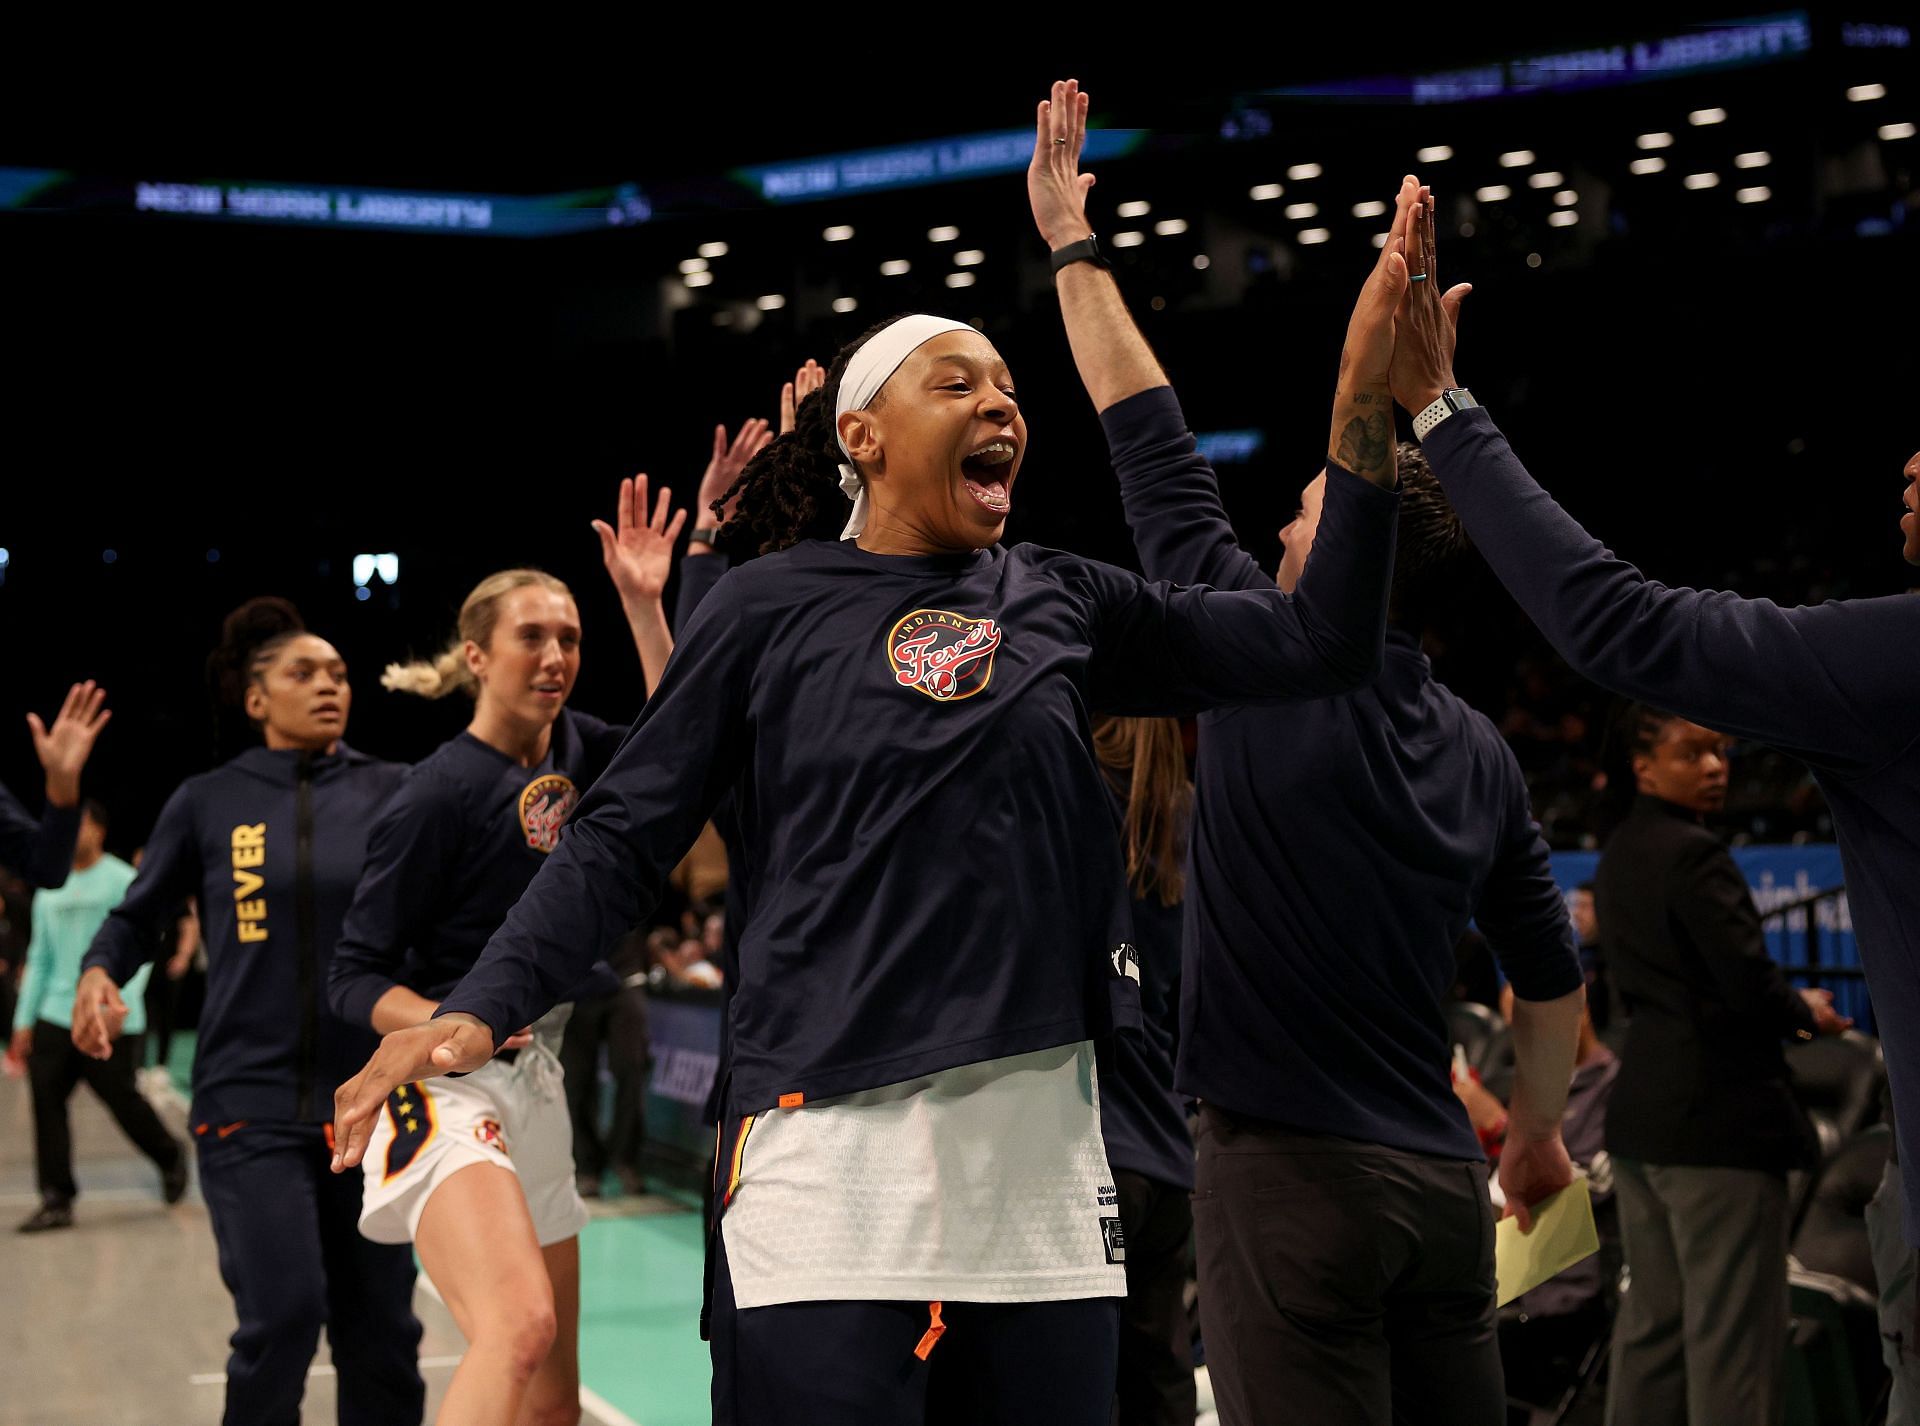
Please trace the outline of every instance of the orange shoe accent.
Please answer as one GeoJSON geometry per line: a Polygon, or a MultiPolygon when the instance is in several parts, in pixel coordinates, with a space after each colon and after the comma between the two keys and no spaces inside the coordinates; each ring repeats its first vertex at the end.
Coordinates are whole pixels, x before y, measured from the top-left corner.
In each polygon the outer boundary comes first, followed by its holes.
{"type": "Polygon", "coordinates": [[[941,1318],[942,1302],[934,1301],[929,1304],[930,1318],[930,1325],[916,1347],[914,1355],[922,1361],[927,1360],[934,1347],[944,1334],[946,1327],[941,1318]]]}
{"type": "Polygon", "coordinates": [[[804,1093],[791,1092],[779,1096],[778,1107],[785,1109],[799,1107],[804,1104],[804,1093]]]}
{"type": "Polygon", "coordinates": [[[218,1138],[223,1140],[246,1125],[247,1121],[237,1121],[230,1124],[219,1127],[216,1131],[218,1138]]]}
{"type": "Polygon", "coordinates": [[[205,1136],[211,1126],[206,1123],[202,1123],[193,1127],[193,1132],[197,1137],[201,1137],[205,1136]]]}
{"type": "Polygon", "coordinates": [[[323,1124],[325,1142],[329,1153],[337,1152],[334,1125],[330,1121],[323,1124]]]}

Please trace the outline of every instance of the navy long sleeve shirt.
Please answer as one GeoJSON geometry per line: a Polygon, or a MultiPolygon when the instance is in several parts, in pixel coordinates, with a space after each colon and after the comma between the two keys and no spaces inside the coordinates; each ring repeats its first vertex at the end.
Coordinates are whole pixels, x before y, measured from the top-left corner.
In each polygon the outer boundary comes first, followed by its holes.
{"type": "Polygon", "coordinates": [[[377,1046],[377,1036],[336,1019],[324,1004],[327,972],[360,875],[370,827],[407,772],[403,765],[377,761],[342,745],[331,757],[255,748],[182,784],[164,807],[149,838],[139,873],[121,902],[95,936],[82,967],[103,967],[117,984],[125,984],[160,946],[159,933],[187,896],[196,896],[209,967],[193,1074],[193,1112],[196,1123],[330,1121],[335,1088],[362,1067],[377,1046]]]}
{"type": "Polygon", "coordinates": [[[1471,409],[1442,422],[1425,441],[1425,452],[1479,549],[1517,602],[1576,672],[1619,693],[1656,704],[1711,728],[1775,745],[1808,763],[1832,807],[1854,922],[1885,1051],[1902,1151],[1907,1239],[1920,1244],[1920,1036],[1920,597],[1901,595],[1792,608],[1722,592],[1670,588],[1648,579],[1595,540],[1534,481],[1484,409],[1471,409]]]}
{"type": "Polygon", "coordinates": [[[35,819],[4,785],[0,785],[0,864],[12,869],[32,885],[48,890],[62,886],[70,870],[81,817],[79,804],[64,809],[47,802],[41,817],[35,819]]]}
{"type": "MultiPolygon", "coordinates": [[[[1454,945],[1474,918],[1521,998],[1543,1000],[1569,994],[1582,984],[1571,929],[1516,761],[1489,721],[1436,682],[1412,635],[1389,629],[1384,672],[1359,691],[1284,708],[1240,707],[1205,713],[1200,722],[1176,1084],[1184,1093],[1287,1126],[1443,1157],[1480,1158],[1478,1142],[1450,1083],[1450,1046],[1442,1002],[1455,974],[1454,945]]],[[[1272,581],[1236,541],[1210,469],[1166,464],[1155,448],[1181,420],[1171,391],[1162,387],[1117,404],[1102,414],[1130,526],[1148,576],[1237,589],[1272,588],[1272,581]]],[[[1317,538],[1302,579],[1311,579],[1324,551],[1317,538]]]]}
{"type": "MultiPolygon", "coordinates": [[[[554,724],[547,758],[530,769],[463,730],[412,769],[370,832],[365,867],[332,962],[328,996],[336,1013],[355,1025],[371,1025],[373,1005],[396,984],[436,1000],[460,980],[562,837],[562,827],[585,791],[606,766],[627,731],[568,708],[554,724]]],[[[627,925],[591,945],[564,998],[612,991],[617,982],[597,961],[627,925]]]]}
{"type": "MultiPolygon", "coordinates": [[[[1030,546],[923,557],[874,555],[849,542],[809,541],[731,571],[700,607],[629,741],[583,802],[563,842],[440,1013],[471,1012],[502,1037],[555,1000],[595,944],[636,922],[723,793],[735,795],[752,897],[730,1007],[733,1111],[874,1087],[953,1067],[1094,1037],[1132,1008],[1112,957],[1129,933],[1124,876],[1106,789],[1090,748],[1089,709],[1170,714],[1227,701],[1310,697],[1352,686],[1376,672],[1397,497],[1344,471],[1332,471],[1322,532],[1327,556],[1292,599],[1271,588],[1235,593],[1173,589],[1075,556],[1030,546]]],[[[1189,437],[1171,431],[1164,457],[1174,463],[1198,461],[1189,437]]]]}

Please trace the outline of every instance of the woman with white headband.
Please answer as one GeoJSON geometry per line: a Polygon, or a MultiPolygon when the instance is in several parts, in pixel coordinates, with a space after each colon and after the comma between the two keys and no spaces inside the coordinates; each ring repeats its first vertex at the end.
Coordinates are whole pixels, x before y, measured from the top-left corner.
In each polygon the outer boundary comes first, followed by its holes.
{"type": "MultiPolygon", "coordinates": [[[[1137,1023],[1137,977],[1118,836],[1090,733],[1090,710],[1167,715],[1225,703],[1315,697],[1358,686],[1379,668],[1395,514],[1391,446],[1341,436],[1382,410],[1405,263],[1394,240],[1366,283],[1348,333],[1328,482],[1316,553],[1296,593],[1177,589],[1059,551],[1000,544],[1029,437],[1006,363],[978,330],[923,313],[884,325],[839,355],[797,425],[747,466],[732,529],[757,534],[768,553],[728,573],[699,608],[643,717],[481,959],[428,1024],[394,1034],[337,1102],[342,1167],[359,1160],[370,1120],[395,1084],[483,1065],[499,1041],[540,1013],[611,938],[639,921],[720,796],[733,791],[748,886],[730,1020],[729,1116],[711,1318],[716,1421],[913,1423],[950,1417],[1095,1425],[1110,1414],[1126,1246],[1100,1134],[1093,1040],[1137,1023]],[[830,513],[837,539],[806,538],[830,513]]],[[[1086,229],[1083,176],[1064,187],[1040,174],[1030,188],[1065,262],[1086,229]]],[[[1061,87],[1040,113],[1035,171],[1080,147],[1085,99],[1061,87]]],[[[1175,412],[1157,445],[1169,470],[1201,460],[1175,412]]]]}

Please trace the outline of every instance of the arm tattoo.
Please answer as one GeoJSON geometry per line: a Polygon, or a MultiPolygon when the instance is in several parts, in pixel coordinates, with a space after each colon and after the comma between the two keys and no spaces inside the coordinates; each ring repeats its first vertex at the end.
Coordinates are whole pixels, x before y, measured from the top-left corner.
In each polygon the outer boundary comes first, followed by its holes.
{"type": "Polygon", "coordinates": [[[1334,460],[1349,470],[1360,474],[1384,469],[1392,448],[1392,429],[1384,414],[1375,412],[1365,416],[1356,416],[1347,423],[1341,434],[1334,460]]]}

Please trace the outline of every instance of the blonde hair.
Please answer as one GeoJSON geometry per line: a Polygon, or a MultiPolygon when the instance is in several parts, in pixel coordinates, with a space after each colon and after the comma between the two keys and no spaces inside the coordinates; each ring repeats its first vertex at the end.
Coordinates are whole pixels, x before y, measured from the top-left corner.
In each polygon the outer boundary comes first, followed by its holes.
{"type": "Polygon", "coordinates": [[[1129,886],[1136,897],[1156,896],[1168,908],[1183,900],[1187,825],[1192,794],[1180,724],[1173,718],[1130,718],[1103,716],[1096,719],[1093,732],[1096,757],[1112,779],[1126,792],[1125,847],[1129,886]]]}
{"type": "Polygon", "coordinates": [[[466,660],[465,647],[469,641],[484,649],[490,645],[503,597],[518,589],[536,586],[572,599],[570,588],[558,578],[534,568],[518,568],[498,572],[481,581],[469,594],[459,610],[456,634],[442,651],[430,659],[388,665],[380,679],[383,687],[436,700],[458,690],[477,698],[479,688],[466,660]]]}

